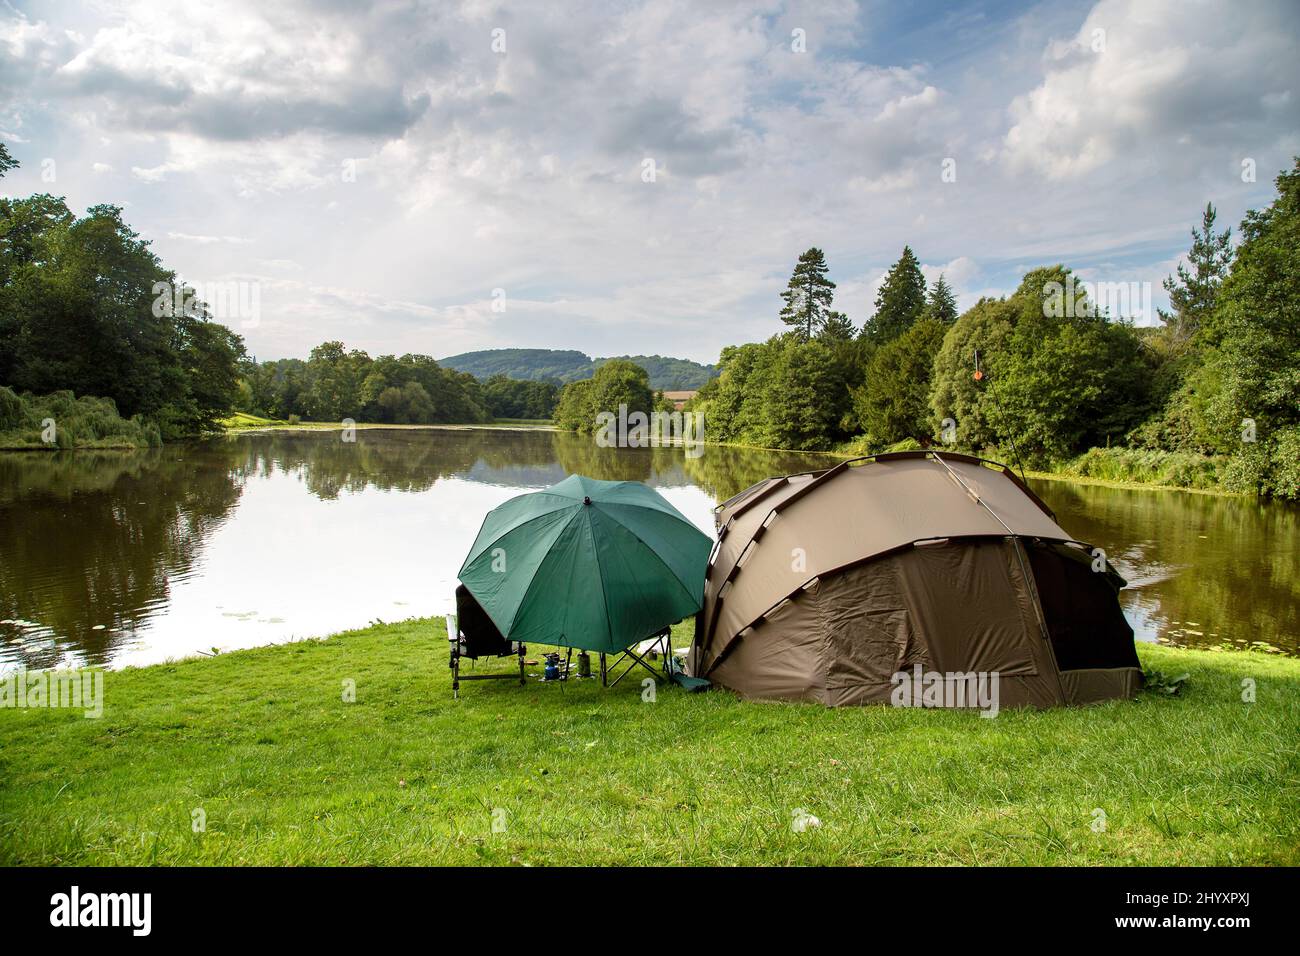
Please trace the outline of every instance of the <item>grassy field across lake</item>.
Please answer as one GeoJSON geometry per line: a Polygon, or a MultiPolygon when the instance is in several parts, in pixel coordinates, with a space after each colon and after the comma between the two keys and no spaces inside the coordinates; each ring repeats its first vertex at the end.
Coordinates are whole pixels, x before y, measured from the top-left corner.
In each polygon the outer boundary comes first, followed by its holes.
{"type": "Polygon", "coordinates": [[[106,674],[102,719],[63,709],[0,709],[0,864],[1300,864],[1300,661],[1255,653],[1191,651],[1140,645],[1144,667],[1190,676],[1179,698],[1145,691],[1138,701],[1042,712],[1008,710],[989,720],[974,713],[743,702],[720,690],[694,695],[661,685],[650,703],[633,677],[609,690],[592,681],[520,686],[510,681],[468,682],[453,701],[442,622],[425,620],[378,626],[333,637],[106,674]],[[799,814],[821,821],[798,832],[792,823],[799,814]],[[1243,680],[1254,680],[1256,700],[1243,702],[1243,680]]]}

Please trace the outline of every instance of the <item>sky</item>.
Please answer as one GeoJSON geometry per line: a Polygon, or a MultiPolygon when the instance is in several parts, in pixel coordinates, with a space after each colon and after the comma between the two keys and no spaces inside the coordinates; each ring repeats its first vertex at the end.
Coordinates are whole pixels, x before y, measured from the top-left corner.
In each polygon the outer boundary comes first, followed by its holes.
{"type": "Polygon", "coordinates": [[[6,195],[61,194],[76,212],[113,202],[169,268],[201,289],[238,288],[217,313],[260,359],[301,356],[326,339],[378,354],[446,355],[489,347],[573,348],[592,355],[665,354],[712,363],[722,347],[779,333],[780,294],[800,253],[814,244],[826,253],[838,308],[858,324],[870,316],[883,273],[909,243],[930,280],[944,273],[964,310],[983,296],[1009,294],[1029,268],[1063,261],[1087,282],[1139,284],[1111,310],[1147,324],[1207,202],[1215,203],[1223,227],[1271,201],[1274,177],[1300,153],[1300,4],[1292,0],[1128,0],[915,4],[896,2],[732,3],[659,1],[592,4],[311,0],[106,0],[0,3],[0,138],[23,165],[0,182],[6,195]]]}

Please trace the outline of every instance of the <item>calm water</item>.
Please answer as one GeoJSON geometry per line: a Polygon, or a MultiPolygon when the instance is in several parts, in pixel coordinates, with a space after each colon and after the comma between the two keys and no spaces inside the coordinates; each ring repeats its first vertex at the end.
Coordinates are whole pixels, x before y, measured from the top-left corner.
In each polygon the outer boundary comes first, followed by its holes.
{"type": "MultiPolygon", "coordinates": [[[[456,573],[488,509],[514,495],[551,484],[571,473],[648,482],[705,531],[712,531],[711,506],[762,477],[825,465],[827,458],[715,447],[691,461],[678,449],[599,449],[588,439],[548,432],[360,430],[355,443],[343,443],[338,432],[249,434],[141,453],[0,454],[0,668],[89,663],[122,666],[282,641],[450,610],[456,573]]],[[[1236,499],[1043,482],[1035,485],[1070,534],[1103,548],[1131,583],[1123,602],[1140,639],[1189,644],[1265,642],[1296,654],[1300,629],[1300,509],[1236,499]]]]}

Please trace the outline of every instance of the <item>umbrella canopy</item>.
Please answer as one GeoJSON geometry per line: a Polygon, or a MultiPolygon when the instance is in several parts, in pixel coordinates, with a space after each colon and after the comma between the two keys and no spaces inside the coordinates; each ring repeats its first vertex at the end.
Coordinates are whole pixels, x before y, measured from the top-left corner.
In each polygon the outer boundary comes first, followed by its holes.
{"type": "Polygon", "coordinates": [[[632,481],[603,481],[574,475],[547,489],[515,497],[489,512],[458,576],[504,635],[512,640],[608,652],[619,651],[698,611],[701,607],[705,574],[712,541],[655,491],[632,481]]]}

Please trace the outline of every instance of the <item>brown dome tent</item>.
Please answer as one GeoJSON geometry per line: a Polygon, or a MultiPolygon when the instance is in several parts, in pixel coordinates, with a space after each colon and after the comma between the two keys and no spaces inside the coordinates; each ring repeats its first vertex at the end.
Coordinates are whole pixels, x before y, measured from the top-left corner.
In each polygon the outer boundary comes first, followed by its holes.
{"type": "Polygon", "coordinates": [[[763,480],[717,507],[719,539],[708,569],[704,602],[689,659],[690,672],[750,697],[813,700],[832,706],[889,702],[906,674],[996,674],[1001,706],[1048,706],[1133,697],[1142,679],[1131,632],[1116,596],[1125,583],[1098,552],[1070,538],[1044,503],[1005,466],[961,454],[918,450],[847,461],[827,470],[763,480]]]}

